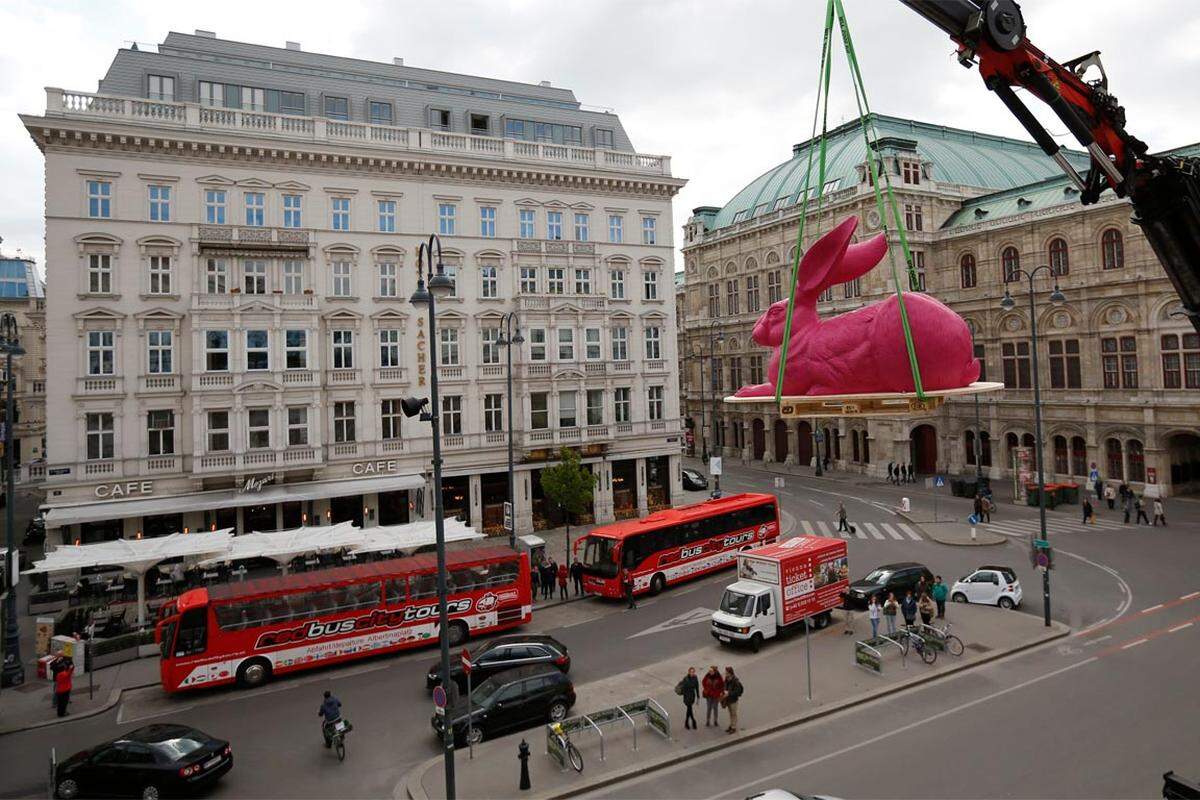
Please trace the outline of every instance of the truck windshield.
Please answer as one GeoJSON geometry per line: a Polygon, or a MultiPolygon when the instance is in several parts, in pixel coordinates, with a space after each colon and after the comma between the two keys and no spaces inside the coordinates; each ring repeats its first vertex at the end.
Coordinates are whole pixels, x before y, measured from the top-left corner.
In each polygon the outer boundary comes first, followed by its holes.
{"type": "Polygon", "coordinates": [[[754,605],[754,597],[752,596],[730,590],[726,590],[722,598],[720,605],[720,611],[736,616],[743,617],[747,617],[751,616],[754,605]]]}
{"type": "Polygon", "coordinates": [[[617,542],[610,538],[595,536],[587,536],[583,550],[582,564],[585,570],[593,574],[608,578],[617,577],[618,566],[612,555],[617,542]]]}

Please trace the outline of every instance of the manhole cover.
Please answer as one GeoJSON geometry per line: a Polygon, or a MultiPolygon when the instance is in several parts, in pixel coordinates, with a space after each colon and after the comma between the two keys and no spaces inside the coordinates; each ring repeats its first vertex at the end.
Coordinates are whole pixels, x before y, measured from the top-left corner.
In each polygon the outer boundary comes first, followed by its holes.
{"type": "Polygon", "coordinates": [[[965,644],[965,649],[980,653],[984,653],[989,652],[992,648],[982,644],[976,643],[965,644]]]}

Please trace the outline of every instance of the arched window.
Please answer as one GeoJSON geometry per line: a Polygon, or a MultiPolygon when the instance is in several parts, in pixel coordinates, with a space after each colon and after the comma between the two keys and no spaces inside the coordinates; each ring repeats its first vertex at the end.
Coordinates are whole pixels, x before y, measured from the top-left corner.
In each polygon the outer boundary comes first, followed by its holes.
{"type": "Polygon", "coordinates": [[[1004,248],[1001,257],[1004,282],[1013,282],[1018,280],[1018,271],[1020,267],[1019,253],[1015,247],[1011,246],[1004,248]]]}
{"type": "Polygon", "coordinates": [[[1120,231],[1114,228],[1108,228],[1102,235],[1102,263],[1103,269],[1119,269],[1124,268],[1123,237],[1120,231]]]}
{"type": "Polygon", "coordinates": [[[1135,439],[1131,439],[1126,442],[1126,448],[1128,464],[1128,480],[1131,482],[1144,482],[1145,478],[1144,447],[1141,441],[1135,439]]]}
{"type": "Polygon", "coordinates": [[[975,257],[971,254],[964,254],[960,260],[960,280],[961,288],[967,289],[976,287],[977,283],[976,264],[975,257]]]}
{"type": "Polygon", "coordinates": [[[1021,440],[1022,447],[1031,448],[1035,448],[1035,441],[1034,437],[1032,433],[1024,433],[1021,440]]]}
{"type": "Polygon", "coordinates": [[[1087,459],[1087,452],[1086,443],[1083,437],[1076,436],[1071,438],[1071,457],[1072,469],[1071,474],[1078,476],[1085,476],[1089,474],[1087,459]]]}
{"type": "Polygon", "coordinates": [[[1115,438],[1109,438],[1106,442],[1106,449],[1107,471],[1109,479],[1120,480],[1124,481],[1124,473],[1122,451],[1122,446],[1120,440],[1115,438]]]}
{"type": "Polygon", "coordinates": [[[1059,475],[1064,475],[1069,474],[1069,458],[1067,438],[1064,436],[1059,435],[1054,437],[1053,442],[1054,464],[1054,472],[1059,475]]]}
{"type": "Polygon", "coordinates": [[[1014,467],[1015,450],[1019,447],[1019,440],[1017,434],[1013,432],[1008,432],[1005,438],[1007,461],[1008,467],[1014,467]]]}
{"type": "Polygon", "coordinates": [[[980,445],[980,456],[981,466],[988,467],[992,465],[990,434],[985,431],[979,433],[980,445]]]}
{"type": "Polygon", "coordinates": [[[841,436],[838,429],[834,428],[832,431],[833,447],[833,456],[834,460],[841,460],[840,443],[841,436]]]}
{"type": "Polygon", "coordinates": [[[976,465],[975,450],[975,433],[971,429],[964,432],[964,443],[966,464],[971,465],[976,465]]]}
{"type": "Polygon", "coordinates": [[[1049,265],[1054,275],[1066,275],[1069,271],[1069,259],[1067,242],[1063,238],[1059,237],[1052,240],[1049,244],[1049,265]]]}
{"type": "Polygon", "coordinates": [[[864,464],[870,464],[870,456],[869,443],[867,431],[862,431],[862,460],[864,464]]]}
{"type": "Polygon", "coordinates": [[[859,433],[856,429],[851,431],[852,449],[852,461],[856,463],[860,462],[860,450],[859,433]]]}

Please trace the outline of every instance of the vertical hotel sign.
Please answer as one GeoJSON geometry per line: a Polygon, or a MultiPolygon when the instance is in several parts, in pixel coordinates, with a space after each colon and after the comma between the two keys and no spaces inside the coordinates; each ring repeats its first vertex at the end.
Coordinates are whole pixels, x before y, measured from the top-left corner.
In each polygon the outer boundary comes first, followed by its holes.
{"type": "Polygon", "coordinates": [[[417,362],[418,386],[424,386],[426,382],[427,346],[426,333],[424,327],[424,319],[418,317],[417,322],[418,329],[417,334],[417,362]]]}

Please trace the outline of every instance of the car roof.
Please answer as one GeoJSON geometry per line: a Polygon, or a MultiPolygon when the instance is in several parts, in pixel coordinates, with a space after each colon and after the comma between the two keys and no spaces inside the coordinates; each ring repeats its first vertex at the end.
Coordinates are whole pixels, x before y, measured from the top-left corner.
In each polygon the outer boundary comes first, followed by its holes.
{"type": "Polygon", "coordinates": [[[131,741],[152,744],[179,738],[185,735],[193,734],[208,739],[207,735],[191,727],[174,724],[152,724],[129,732],[112,741],[131,741]]]}
{"type": "Polygon", "coordinates": [[[563,645],[551,636],[542,634],[513,634],[497,637],[488,642],[480,651],[490,650],[497,646],[503,645],[535,643],[540,644],[547,644],[558,647],[560,649],[566,649],[563,645]]]}
{"type": "Polygon", "coordinates": [[[534,664],[507,669],[493,675],[489,680],[506,683],[518,680],[550,674],[550,675],[563,676],[562,671],[550,664],[534,664]]]}
{"type": "Polygon", "coordinates": [[[920,568],[926,569],[925,565],[915,562],[899,562],[895,563],[882,565],[874,569],[895,571],[903,569],[920,568]]]}

